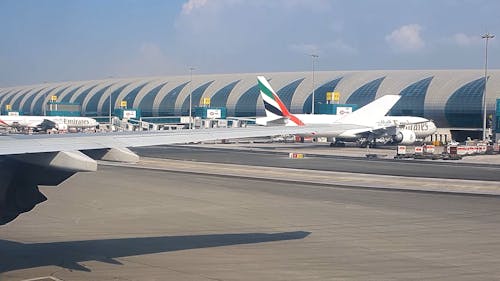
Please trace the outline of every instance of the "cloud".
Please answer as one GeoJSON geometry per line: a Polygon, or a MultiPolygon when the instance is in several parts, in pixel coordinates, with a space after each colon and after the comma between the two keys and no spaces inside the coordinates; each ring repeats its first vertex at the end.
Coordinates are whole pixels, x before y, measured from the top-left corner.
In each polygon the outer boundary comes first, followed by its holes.
{"type": "Polygon", "coordinates": [[[325,52],[334,52],[346,55],[350,55],[358,53],[357,49],[346,43],[340,39],[336,39],[335,41],[327,42],[323,44],[319,44],[303,43],[293,44],[289,45],[289,49],[295,52],[306,54],[321,54],[325,52]]]}
{"type": "Polygon", "coordinates": [[[215,10],[217,11],[226,10],[232,6],[236,6],[240,8],[245,12],[245,9],[254,8],[268,10],[274,10],[279,9],[281,13],[285,10],[311,11],[317,13],[323,13],[332,9],[332,4],[330,0],[271,0],[273,1],[265,0],[254,0],[250,1],[240,0],[189,0],[183,4],[181,14],[184,15],[190,15],[196,11],[208,11],[215,10]]]}
{"type": "Polygon", "coordinates": [[[325,47],[330,50],[331,50],[344,54],[356,54],[358,53],[357,49],[340,39],[336,39],[336,40],[327,44],[326,45],[325,47]]]}
{"type": "Polygon", "coordinates": [[[204,6],[208,3],[208,0],[190,0],[182,5],[182,13],[187,15],[191,14],[192,11],[196,9],[202,8],[204,6]]]}
{"type": "Polygon", "coordinates": [[[399,52],[407,53],[419,51],[425,47],[425,43],[421,36],[420,32],[422,28],[419,24],[410,24],[409,25],[405,25],[395,30],[390,34],[385,37],[386,42],[396,51],[399,52]]]}
{"type": "Polygon", "coordinates": [[[151,61],[164,60],[165,56],[161,50],[161,49],[157,44],[150,42],[143,42],[140,47],[139,50],[140,55],[144,60],[151,61]]]}
{"type": "MultiPolygon", "coordinates": [[[[266,0],[261,1],[261,5],[263,2],[264,4],[273,3],[280,9],[289,9],[293,10],[297,9],[302,11],[307,10],[314,12],[324,13],[325,11],[329,11],[333,9],[333,4],[331,0],[313,0],[315,1],[307,0],[274,0],[272,1],[266,0]]],[[[254,1],[254,3],[259,3],[259,1],[254,1]]]]}
{"type": "Polygon", "coordinates": [[[472,35],[472,36],[464,34],[465,33],[458,33],[454,35],[453,36],[453,41],[460,46],[464,46],[466,47],[480,44],[481,42],[481,37],[472,35]]]}
{"type": "Polygon", "coordinates": [[[296,43],[298,44],[293,44],[289,45],[289,49],[295,52],[305,54],[318,54],[320,49],[319,46],[315,45],[316,44],[300,43],[296,43]]]}

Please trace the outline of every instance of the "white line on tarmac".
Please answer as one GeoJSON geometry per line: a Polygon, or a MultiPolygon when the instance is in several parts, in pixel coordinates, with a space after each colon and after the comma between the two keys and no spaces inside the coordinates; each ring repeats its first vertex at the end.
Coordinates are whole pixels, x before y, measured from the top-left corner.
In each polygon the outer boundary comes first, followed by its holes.
{"type": "Polygon", "coordinates": [[[63,280],[50,276],[46,276],[44,277],[40,277],[28,279],[24,279],[20,281],[35,281],[48,280],[59,281],[63,281],[63,280]]]}

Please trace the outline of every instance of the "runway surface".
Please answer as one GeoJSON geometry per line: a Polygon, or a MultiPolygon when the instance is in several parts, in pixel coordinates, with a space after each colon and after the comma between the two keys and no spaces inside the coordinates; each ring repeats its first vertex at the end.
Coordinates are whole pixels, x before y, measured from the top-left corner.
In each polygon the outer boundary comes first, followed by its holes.
{"type": "MultiPolygon", "coordinates": [[[[158,146],[156,147],[132,148],[135,152],[142,156],[149,157],[208,162],[214,161],[221,163],[273,167],[282,167],[300,169],[347,172],[371,174],[432,178],[440,178],[474,180],[493,181],[500,181],[500,165],[465,163],[449,161],[445,162],[405,160],[389,160],[385,159],[371,160],[361,157],[348,157],[336,155],[313,155],[307,154],[307,159],[293,160],[283,160],[289,156],[285,153],[252,149],[219,149],[191,146],[158,146]]],[[[300,152],[299,147],[293,150],[300,152]]],[[[365,150],[360,150],[363,156],[365,150]]]]}
{"type": "Polygon", "coordinates": [[[49,200],[12,223],[0,228],[0,280],[21,280],[50,276],[54,280],[308,280],[492,280],[499,277],[500,247],[500,197],[388,191],[320,186],[298,183],[245,179],[106,166],[101,166],[98,172],[77,174],[58,188],[42,188],[49,200]]]}

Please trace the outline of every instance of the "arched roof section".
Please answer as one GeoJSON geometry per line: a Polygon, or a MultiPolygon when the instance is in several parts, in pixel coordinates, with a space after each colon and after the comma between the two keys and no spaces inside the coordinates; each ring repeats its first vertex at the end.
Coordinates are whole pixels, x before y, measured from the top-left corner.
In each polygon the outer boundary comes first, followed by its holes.
{"type": "MultiPolygon", "coordinates": [[[[82,111],[82,115],[83,114],[87,115],[86,109],[88,106],[91,100],[97,95],[101,95],[101,97],[103,96],[107,89],[109,89],[115,82],[116,84],[116,80],[111,80],[107,79],[109,80],[104,80],[96,81],[97,84],[84,96],[82,101],[80,103],[82,111]]],[[[95,116],[95,115],[98,110],[95,109],[87,113],[91,116],[95,116]]],[[[98,97],[97,100],[97,106],[98,104],[100,99],[98,97]]]]}
{"type": "Polygon", "coordinates": [[[18,89],[9,92],[4,95],[0,100],[0,109],[1,111],[5,110],[5,106],[11,103],[10,102],[10,101],[14,96],[23,91],[23,88],[18,89]]]}
{"type": "Polygon", "coordinates": [[[160,91],[168,82],[165,82],[161,84],[152,89],[145,95],[143,97],[140,101],[138,106],[137,106],[141,111],[141,115],[144,117],[149,117],[153,116],[153,113],[154,101],[156,97],[160,91]]]}
{"type": "Polygon", "coordinates": [[[121,101],[126,100],[127,102],[127,107],[129,108],[133,107],[135,98],[136,96],[143,87],[154,80],[154,78],[144,79],[145,78],[140,78],[133,81],[134,82],[128,84],[123,90],[118,93],[117,94],[117,99],[115,99],[116,103],[114,105],[115,107],[119,107],[121,101]]]}
{"type": "MultiPolygon", "coordinates": [[[[316,89],[315,89],[314,93],[315,97],[315,104],[322,103],[326,103],[326,93],[329,92],[333,92],[335,89],[338,83],[341,81],[342,77],[340,77],[325,83],[316,89]]],[[[311,92],[304,103],[302,108],[302,112],[292,112],[295,113],[305,113],[310,114],[312,109],[312,92],[311,92]]]]}
{"type": "Polygon", "coordinates": [[[83,91],[76,96],[77,97],[72,100],[73,103],[77,103],[81,105],[82,105],[82,109],[83,107],[83,102],[86,97],[88,97],[89,93],[100,84],[94,84],[83,91]]]}
{"type": "Polygon", "coordinates": [[[438,127],[448,127],[450,126],[445,115],[445,108],[446,104],[451,97],[459,88],[472,81],[476,80],[484,75],[484,71],[478,70],[456,70],[452,71],[442,70],[432,70],[427,72],[430,76],[434,76],[428,88],[424,106],[424,117],[432,120],[436,123],[438,127]]]}
{"type": "MultiPolygon", "coordinates": [[[[226,102],[227,108],[227,112],[228,116],[237,116],[235,112],[236,112],[237,108],[239,102],[242,97],[248,90],[257,85],[257,81],[256,74],[239,74],[233,78],[239,78],[240,82],[236,84],[230,93],[228,97],[226,102]]],[[[271,76],[267,73],[265,74],[259,73],[259,75],[262,75],[268,78],[271,76]]]]}
{"type": "Polygon", "coordinates": [[[61,89],[58,90],[54,95],[58,97],[59,100],[59,98],[63,92],[67,90],[71,85],[66,84],[62,86],[61,89]]]}
{"type": "Polygon", "coordinates": [[[92,80],[90,81],[82,81],[74,83],[78,86],[69,90],[64,91],[59,99],[60,101],[65,102],[76,102],[76,100],[80,97],[82,92],[87,92],[88,89],[93,87],[97,85],[98,81],[92,80]]]}
{"type": "Polygon", "coordinates": [[[0,89],[0,101],[3,97],[3,96],[14,90],[15,89],[9,88],[2,88],[4,89],[0,89]]]}
{"type": "Polygon", "coordinates": [[[483,114],[482,104],[485,82],[485,78],[479,78],[460,87],[448,100],[445,106],[445,116],[450,126],[455,127],[473,127],[478,128],[482,127],[483,114]]]}
{"type": "Polygon", "coordinates": [[[257,115],[256,113],[256,109],[257,101],[259,97],[260,91],[258,84],[255,81],[256,85],[247,90],[246,92],[242,94],[235,107],[235,111],[234,115],[237,117],[252,117],[257,115]]]}
{"type": "Polygon", "coordinates": [[[60,101],[60,95],[72,84],[68,83],[60,83],[62,84],[58,84],[57,87],[54,88],[45,94],[48,98],[48,100],[50,100],[52,96],[57,96],[57,100],[60,101]]]}
{"type": "Polygon", "coordinates": [[[174,88],[166,94],[160,102],[159,104],[158,113],[159,116],[174,116],[175,114],[175,107],[176,101],[178,97],[181,92],[189,82],[184,82],[186,83],[181,84],[174,88]]]}
{"type": "Polygon", "coordinates": [[[58,94],[63,92],[69,87],[70,83],[65,83],[61,84],[53,84],[42,87],[44,89],[40,91],[36,91],[37,88],[31,88],[30,93],[25,96],[29,96],[28,98],[24,97],[20,102],[19,109],[20,112],[23,112],[23,114],[27,114],[38,115],[43,114],[43,108],[51,98],[51,96],[59,96],[58,94]],[[43,94],[38,94],[43,90],[43,94]]]}
{"type": "Polygon", "coordinates": [[[44,105],[46,105],[50,98],[51,97],[47,95],[56,88],[57,88],[57,85],[48,85],[48,87],[46,88],[37,95],[33,101],[30,110],[31,114],[36,115],[42,115],[44,112],[44,105]]]}
{"type": "Polygon", "coordinates": [[[61,93],[59,98],[58,99],[62,102],[69,102],[73,95],[79,91],[83,86],[84,88],[84,84],[79,84],[81,85],[75,85],[72,87],[67,88],[66,90],[61,93]]]}
{"type": "MultiPolygon", "coordinates": [[[[98,104],[100,100],[104,94],[113,84],[114,83],[106,83],[103,88],[99,88],[97,92],[93,94],[89,94],[90,99],[85,104],[85,101],[83,106],[82,104],[82,108],[86,108],[82,111],[85,113],[85,116],[96,116],[99,114],[98,109],[98,104]]],[[[98,87],[94,88],[95,89],[98,87]]]]}
{"type": "Polygon", "coordinates": [[[277,94],[287,108],[290,109],[291,107],[292,99],[295,92],[297,88],[302,82],[306,78],[302,78],[292,82],[284,87],[277,91],[277,94]]]}
{"type": "Polygon", "coordinates": [[[214,107],[226,107],[227,105],[227,101],[231,92],[234,88],[241,80],[237,80],[228,84],[216,92],[211,98],[211,106],[214,107]]]}
{"type": "MultiPolygon", "coordinates": [[[[210,81],[215,81],[207,87],[202,97],[212,97],[212,105],[223,105],[225,100],[228,116],[234,116],[236,110],[250,116],[259,116],[265,112],[257,90],[249,104],[243,105],[243,101],[251,96],[245,96],[251,88],[256,86],[256,75],[262,75],[271,80],[271,84],[276,91],[299,79],[305,78],[298,86],[292,95],[290,107],[291,112],[301,112],[310,108],[309,103],[313,85],[311,71],[304,72],[257,73],[235,74],[199,75],[193,76],[192,86],[179,87],[190,80],[190,75],[178,76],[142,78],[129,78],[93,81],[74,81],[59,83],[18,86],[0,89],[0,106],[4,109],[6,101],[24,114],[43,113],[43,102],[53,95],[59,96],[58,101],[69,101],[74,100],[91,87],[97,85],[82,97],[84,111],[94,112],[95,104],[98,99],[97,108],[98,114],[107,113],[109,109],[109,96],[114,93],[112,103],[116,104],[140,85],[147,83],[139,92],[133,101],[134,107],[140,107],[145,114],[147,107],[152,108],[153,115],[157,115],[158,111],[167,112],[167,108],[160,108],[160,104],[175,88],[179,90],[172,97],[172,104],[168,104],[169,116],[181,112],[183,104],[191,89],[195,89],[210,81]],[[149,104],[144,107],[146,96],[149,104]],[[153,95],[154,99],[152,106],[150,106],[153,95]],[[219,104],[219,97],[224,98],[219,104]],[[159,91],[154,96],[153,92],[159,91]],[[233,85],[234,81],[240,81],[233,85]]],[[[393,110],[408,113],[411,109],[414,115],[420,115],[423,106],[424,117],[434,120],[439,127],[454,127],[449,123],[444,109],[448,103],[448,118],[453,108],[458,108],[455,98],[450,98],[463,86],[484,76],[484,69],[462,70],[452,69],[448,70],[393,70],[359,71],[315,71],[315,85],[322,85],[314,90],[318,101],[324,98],[321,87],[341,77],[334,90],[340,92],[340,103],[345,103],[352,94],[370,82],[385,77],[376,91],[375,98],[388,94],[401,94],[401,100],[393,110]],[[432,77],[425,95],[414,88],[425,87],[425,79],[432,77]],[[455,99],[455,105],[451,102],[455,99]]],[[[486,102],[488,115],[495,110],[496,99],[500,97],[500,70],[490,69],[487,87],[486,102]]],[[[473,129],[480,129],[480,126],[473,129]]]]}
{"type": "MultiPolygon", "coordinates": [[[[206,83],[201,86],[200,86],[193,91],[191,95],[192,103],[192,109],[194,113],[194,107],[196,107],[200,106],[200,104],[201,98],[208,86],[214,82],[213,80],[211,81],[206,83]]],[[[189,96],[187,96],[184,101],[182,105],[181,111],[181,115],[189,115],[189,96]]]]}
{"type": "Polygon", "coordinates": [[[431,74],[413,70],[407,70],[402,72],[397,70],[391,70],[389,71],[379,72],[380,74],[378,78],[383,76],[385,77],[378,89],[375,99],[377,99],[385,95],[398,95],[406,88],[410,85],[414,83],[429,77],[432,76],[431,74]]]}
{"type": "Polygon", "coordinates": [[[424,117],[424,107],[426,94],[433,77],[428,77],[412,84],[407,87],[400,92],[401,99],[394,105],[389,114],[395,116],[415,116],[424,117]]]}
{"type": "Polygon", "coordinates": [[[134,104],[134,102],[138,94],[148,83],[148,82],[145,83],[135,88],[125,96],[122,100],[126,101],[129,108],[132,108],[134,104]]]}
{"type": "Polygon", "coordinates": [[[25,115],[31,115],[32,113],[31,109],[33,105],[33,102],[35,98],[41,91],[45,90],[47,86],[44,86],[33,89],[27,94],[23,99],[20,104],[19,111],[20,112],[25,115]]]}
{"type": "Polygon", "coordinates": [[[109,88],[107,89],[101,98],[99,103],[102,105],[97,107],[100,108],[99,112],[100,112],[102,116],[105,112],[109,114],[110,104],[110,97],[111,99],[111,104],[112,106],[111,111],[113,111],[116,107],[118,97],[123,90],[133,82],[126,81],[123,85],[123,83],[118,83],[114,84],[109,88]]]}
{"type": "MultiPolygon", "coordinates": [[[[193,76],[194,84],[193,82],[192,89],[200,85],[204,84],[210,81],[214,81],[206,89],[203,94],[200,100],[201,102],[205,98],[210,98],[213,106],[213,101],[214,97],[218,92],[229,84],[241,79],[245,75],[238,74],[233,75],[205,75],[193,76]]],[[[182,93],[182,103],[189,94],[190,87],[187,87],[185,92],[182,93]]],[[[229,101],[230,96],[234,93],[234,89],[238,87],[240,84],[238,82],[228,94],[227,101],[229,101]]]]}
{"type": "Polygon", "coordinates": [[[357,107],[361,107],[373,101],[375,98],[378,89],[385,77],[381,77],[366,84],[357,89],[356,91],[351,94],[346,103],[349,104],[355,104],[359,106],[357,107]]]}
{"type": "Polygon", "coordinates": [[[12,110],[15,111],[21,112],[20,108],[20,104],[21,102],[32,90],[30,87],[29,89],[25,89],[23,93],[20,93],[11,99],[12,110]]]}
{"type": "MultiPolygon", "coordinates": [[[[162,85],[166,84],[168,80],[164,77],[162,78],[157,78],[148,82],[139,92],[135,97],[134,102],[134,103],[130,105],[133,108],[139,108],[140,105],[145,96],[149,94],[152,90],[156,88],[160,85],[162,85]]],[[[151,109],[148,110],[151,111],[151,109]]],[[[161,91],[161,86],[160,89],[161,91]]]]}

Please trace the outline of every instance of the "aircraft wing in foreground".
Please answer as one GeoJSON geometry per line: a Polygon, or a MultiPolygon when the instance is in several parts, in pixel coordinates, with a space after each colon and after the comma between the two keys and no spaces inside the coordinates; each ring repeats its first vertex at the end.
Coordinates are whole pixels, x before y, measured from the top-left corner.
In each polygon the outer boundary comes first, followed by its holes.
{"type": "Polygon", "coordinates": [[[140,158],[126,147],[134,147],[195,142],[214,140],[296,134],[311,134],[320,133],[323,128],[319,127],[307,126],[309,127],[264,127],[228,128],[143,132],[133,132],[98,134],[24,135],[5,135],[0,137],[0,226],[14,220],[19,214],[32,210],[34,206],[48,199],[38,190],[38,185],[57,186],[77,172],[97,171],[97,160],[103,160],[129,162],[135,162],[140,158]]]}

